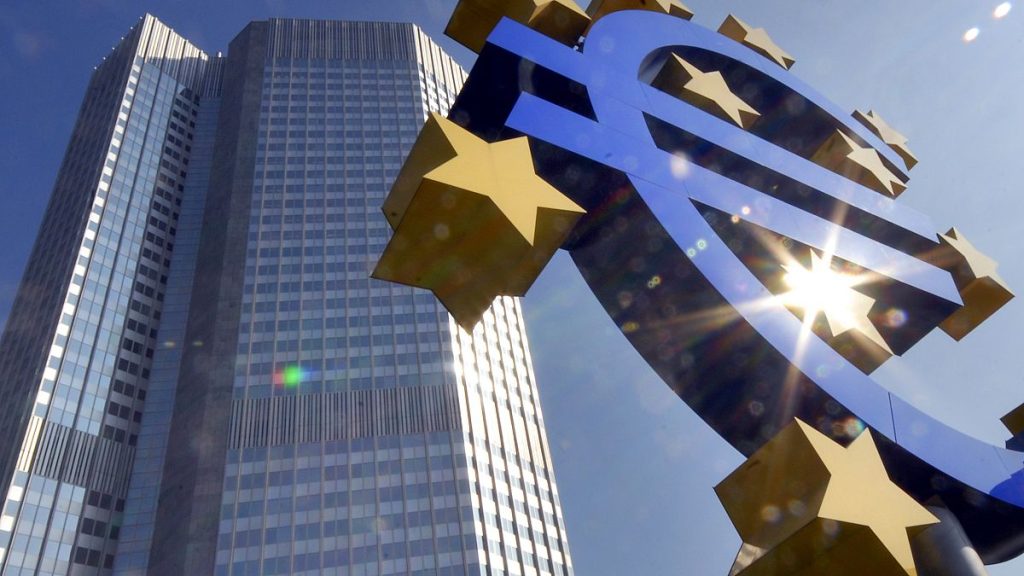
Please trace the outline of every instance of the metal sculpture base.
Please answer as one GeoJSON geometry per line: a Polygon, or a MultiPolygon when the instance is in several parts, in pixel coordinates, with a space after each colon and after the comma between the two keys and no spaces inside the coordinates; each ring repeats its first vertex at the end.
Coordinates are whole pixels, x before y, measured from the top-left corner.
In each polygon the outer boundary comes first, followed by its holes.
{"type": "Polygon", "coordinates": [[[911,543],[919,576],[988,576],[988,573],[980,557],[973,547],[955,516],[946,508],[939,506],[926,506],[930,512],[939,518],[941,522],[926,529],[914,538],[911,543]]]}

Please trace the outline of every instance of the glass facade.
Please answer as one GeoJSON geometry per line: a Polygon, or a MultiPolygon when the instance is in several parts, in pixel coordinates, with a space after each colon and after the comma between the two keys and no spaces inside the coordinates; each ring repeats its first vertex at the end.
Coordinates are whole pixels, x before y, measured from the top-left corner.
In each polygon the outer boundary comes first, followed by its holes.
{"type": "Polygon", "coordinates": [[[0,349],[0,368],[23,379],[26,414],[6,411],[0,425],[21,431],[22,447],[5,460],[7,496],[0,522],[1,574],[210,573],[221,575],[322,574],[476,574],[569,575],[572,569],[518,300],[500,297],[471,334],[457,327],[431,293],[368,278],[391,233],[380,207],[429,111],[447,112],[466,74],[414,24],[281,20],[251,23],[232,44],[227,58],[209,58],[148,15],[97,69],[45,223],[75,220],[63,197],[75,200],[83,223],[77,235],[41,239],[26,277],[49,274],[66,285],[34,308],[52,314],[52,327],[35,328],[39,369],[9,361],[16,339],[7,335],[0,349]],[[94,190],[87,199],[78,196],[89,181],[94,190]]]}
{"type": "Polygon", "coordinates": [[[221,99],[215,94],[202,99],[192,142],[192,158],[185,186],[171,269],[166,287],[161,320],[147,393],[143,425],[140,431],[125,508],[120,540],[117,550],[119,566],[132,565],[145,567],[149,543],[153,533],[158,494],[179,376],[179,369],[184,349],[200,343],[187,341],[185,334],[208,186],[221,99]]]}
{"type": "MultiPolygon", "coordinates": [[[[426,106],[418,61],[363,53],[331,58],[326,47],[312,46],[298,59],[292,51],[272,43],[263,73],[262,97],[234,387],[235,402],[248,408],[258,399],[269,399],[272,412],[284,397],[301,397],[317,412],[320,406],[361,397],[373,402],[386,396],[355,393],[443,386],[452,384],[447,315],[431,295],[369,279],[369,275],[390,234],[379,207],[419,129],[426,106]]],[[[451,432],[380,436],[336,430],[321,435],[326,442],[306,443],[295,434],[264,435],[242,434],[227,455],[217,561],[217,574],[312,574],[335,567],[357,574],[451,573],[450,566],[464,566],[451,432]],[[440,541],[431,528],[438,522],[450,529],[440,541]]],[[[300,35],[303,22],[272,21],[270,35],[300,35]]],[[[364,26],[363,36],[373,40],[397,25],[364,26]]],[[[248,429],[246,420],[263,418],[251,409],[234,425],[248,429]]],[[[344,32],[324,26],[325,36],[344,32]]]]}
{"type": "Polygon", "coordinates": [[[262,83],[233,392],[232,427],[227,451],[216,557],[216,574],[537,574],[571,574],[517,301],[501,298],[473,335],[457,328],[432,294],[368,278],[391,233],[380,207],[429,110],[446,112],[466,76],[456,63],[412,25],[271,20],[262,83]]]}
{"type": "Polygon", "coordinates": [[[112,568],[127,487],[141,421],[189,160],[198,89],[208,61],[204,54],[151,17],[144,18],[94,72],[20,295],[20,300],[47,298],[49,310],[17,307],[0,346],[7,394],[22,394],[26,413],[7,412],[4,424],[17,421],[20,429],[10,431],[20,440],[4,453],[6,495],[0,522],[0,574],[42,574],[93,573],[112,568]],[[27,331],[40,350],[17,350],[18,331],[27,331]],[[55,322],[32,322],[32,313],[41,320],[53,315],[55,322]],[[38,357],[41,366],[27,365],[38,357]]]}

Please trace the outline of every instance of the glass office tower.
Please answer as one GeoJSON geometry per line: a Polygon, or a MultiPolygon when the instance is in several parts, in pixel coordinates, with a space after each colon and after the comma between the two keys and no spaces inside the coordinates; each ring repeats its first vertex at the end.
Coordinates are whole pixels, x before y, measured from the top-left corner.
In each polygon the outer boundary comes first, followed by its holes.
{"type": "Polygon", "coordinates": [[[209,59],[198,49],[149,16],[140,21],[97,68],[88,87],[33,250],[0,344],[0,432],[6,440],[0,446],[0,487],[5,498],[0,521],[0,574],[94,573],[111,568],[148,385],[191,150],[191,131],[198,100],[211,83],[209,59]]]}
{"type": "Polygon", "coordinates": [[[6,573],[223,574],[572,574],[572,569],[518,300],[500,297],[471,334],[457,327],[430,293],[368,278],[391,232],[379,208],[429,110],[447,111],[466,74],[434,43],[412,24],[277,20],[252,23],[233,40],[225,58],[208,58],[148,16],[96,71],[23,285],[30,307],[11,316],[0,352],[0,371],[17,385],[0,424],[30,447],[4,456],[7,499],[0,525],[6,573]],[[77,336],[81,324],[93,339],[77,336]]]}

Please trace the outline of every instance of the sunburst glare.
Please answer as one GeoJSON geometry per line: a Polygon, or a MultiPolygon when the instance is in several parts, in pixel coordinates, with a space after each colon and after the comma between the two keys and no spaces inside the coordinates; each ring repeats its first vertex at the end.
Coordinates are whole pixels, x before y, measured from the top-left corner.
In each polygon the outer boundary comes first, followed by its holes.
{"type": "MultiPolygon", "coordinates": [[[[888,357],[892,355],[892,351],[870,317],[876,299],[853,288],[867,281],[868,275],[843,274],[831,269],[832,256],[828,251],[823,258],[812,251],[810,270],[797,263],[782,265],[786,272],[783,280],[791,290],[780,296],[781,302],[789,308],[803,311],[804,337],[814,331],[831,343],[840,338],[853,343],[842,354],[864,372],[869,373],[888,357]],[[815,325],[819,312],[824,316],[824,325],[815,325]]],[[[799,346],[806,345],[806,340],[802,337],[799,346]]]]}
{"type": "Polygon", "coordinates": [[[798,263],[789,264],[782,266],[786,271],[783,280],[790,290],[781,297],[786,305],[803,309],[805,322],[811,321],[818,312],[824,312],[829,319],[838,323],[848,325],[854,320],[853,311],[864,297],[852,289],[858,282],[856,277],[839,273],[831,269],[831,257],[819,258],[816,254],[812,254],[811,268],[807,269],[798,263]]]}

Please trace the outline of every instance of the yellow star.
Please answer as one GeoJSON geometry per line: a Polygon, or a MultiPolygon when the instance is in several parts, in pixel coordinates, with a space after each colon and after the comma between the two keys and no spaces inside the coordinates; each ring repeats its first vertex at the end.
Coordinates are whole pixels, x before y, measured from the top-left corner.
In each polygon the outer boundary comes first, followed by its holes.
{"type": "Polygon", "coordinates": [[[489,144],[474,137],[474,141],[465,141],[456,145],[457,155],[451,160],[425,175],[424,179],[440,183],[455,188],[487,196],[529,244],[534,246],[539,208],[583,213],[581,208],[535,174],[528,142],[524,137],[489,144]]]}
{"type": "Polygon", "coordinates": [[[800,420],[795,420],[755,453],[715,489],[745,544],[745,553],[738,557],[733,573],[745,576],[776,574],[826,574],[838,576],[872,574],[916,574],[909,538],[939,520],[890,480],[869,429],[862,432],[846,449],[800,420]]]}
{"type": "Polygon", "coordinates": [[[708,112],[744,128],[749,128],[760,116],[758,112],[731,91],[722,74],[718,71],[703,72],[687,61],[672,53],[664,63],[652,85],[661,90],[667,92],[708,112]]]}
{"type": "Polygon", "coordinates": [[[497,295],[523,295],[568,235],[584,210],[535,174],[528,141],[523,137],[490,144],[434,113],[423,128],[382,209],[395,232],[373,272],[373,277],[431,289],[462,326],[470,330],[497,295]]]}
{"type": "Polygon", "coordinates": [[[1015,296],[1006,283],[997,273],[997,262],[976,249],[956,228],[952,228],[944,235],[939,235],[939,248],[923,257],[932,264],[951,273],[964,304],[943,322],[940,327],[956,340],[961,340],[1015,296]]]}
{"type": "Polygon", "coordinates": [[[615,12],[625,10],[646,10],[659,12],[688,20],[692,19],[694,15],[693,11],[684,4],[678,0],[592,0],[587,9],[587,13],[595,22],[606,15],[615,12]]]}
{"type": "Polygon", "coordinates": [[[796,60],[774,42],[763,28],[754,28],[732,15],[728,15],[726,19],[719,28],[718,32],[748,47],[776,63],[786,69],[790,69],[796,60]]]}
{"type": "Polygon", "coordinates": [[[1008,286],[1002,278],[997,273],[998,263],[993,259],[978,250],[974,245],[969,242],[959,230],[953,227],[944,235],[939,235],[940,242],[953,248],[962,258],[959,271],[964,280],[971,281],[978,278],[989,278],[1000,285],[1009,290],[1008,286]]]}
{"type": "Polygon", "coordinates": [[[866,114],[858,110],[853,113],[854,117],[878,136],[888,145],[903,159],[908,170],[914,167],[918,161],[914,154],[909,150],[907,138],[898,132],[889,125],[877,114],[873,111],[868,111],[866,114]]]}
{"type": "Polygon", "coordinates": [[[834,348],[864,372],[869,373],[894,354],[869,317],[870,312],[875,303],[874,299],[852,288],[858,279],[834,272],[831,267],[831,259],[820,258],[815,252],[811,250],[811,269],[807,270],[798,263],[783,266],[787,273],[785,279],[791,290],[781,296],[782,303],[792,309],[802,310],[805,323],[834,348]],[[820,312],[825,318],[824,326],[818,325],[815,321],[820,312]]]}
{"type": "Polygon", "coordinates": [[[934,516],[888,479],[886,470],[876,447],[870,430],[866,430],[846,449],[801,422],[805,432],[817,446],[817,452],[832,476],[819,512],[820,517],[869,527],[882,544],[909,574],[915,570],[907,530],[913,527],[921,528],[939,522],[934,516]]]}
{"type": "Polygon", "coordinates": [[[890,170],[886,167],[877,151],[869,147],[861,147],[843,132],[837,129],[819,148],[812,157],[812,161],[880,193],[893,197],[899,196],[906,188],[906,184],[890,170]]]}
{"type": "Polygon", "coordinates": [[[575,44],[590,25],[590,20],[586,13],[572,0],[460,0],[453,12],[444,33],[478,54],[483,47],[487,37],[503,16],[526,25],[558,41],[571,46],[575,44]]]}

